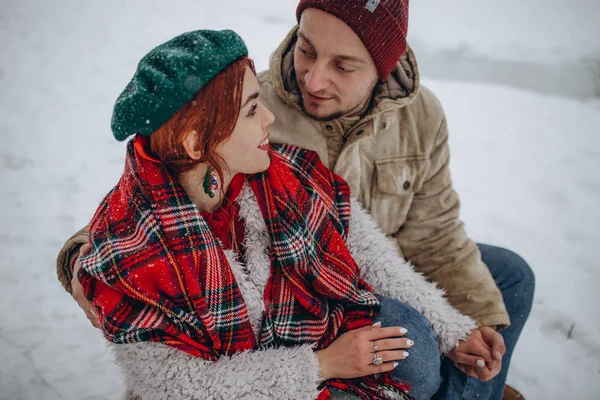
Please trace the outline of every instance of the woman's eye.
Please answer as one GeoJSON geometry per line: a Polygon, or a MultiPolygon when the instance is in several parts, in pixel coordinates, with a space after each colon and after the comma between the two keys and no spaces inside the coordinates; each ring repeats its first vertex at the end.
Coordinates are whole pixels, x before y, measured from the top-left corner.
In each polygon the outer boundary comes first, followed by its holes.
{"type": "Polygon", "coordinates": [[[257,104],[254,104],[251,108],[248,114],[248,116],[252,116],[256,114],[257,108],[257,104]]]}

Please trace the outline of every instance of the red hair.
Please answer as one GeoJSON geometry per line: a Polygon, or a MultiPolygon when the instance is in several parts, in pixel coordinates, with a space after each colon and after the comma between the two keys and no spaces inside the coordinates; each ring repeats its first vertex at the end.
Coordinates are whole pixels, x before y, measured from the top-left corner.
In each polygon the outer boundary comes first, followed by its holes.
{"type": "Polygon", "coordinates": [[[230,137],[237,123],[241,107],[244,78],[246,67],[250,68],[256,74],[253,62],[246,56],[234,62],[218,74],[196,94],[194,98],[187,103],[165,123],[158,129],[150,135],[150,149],[157,159],[161,161],[172,175],[177,177],[193,168],[200,163],[209,163],[216,171],[222,183],[224,173],[217,162],[220,158],[216,152],[217,146],[230,137]],[[195,130],[198,135],[197,147],[193,150],[201,151],[201,158],[196,160],[189,157],[183,144],[188,134],[195,130]]]}

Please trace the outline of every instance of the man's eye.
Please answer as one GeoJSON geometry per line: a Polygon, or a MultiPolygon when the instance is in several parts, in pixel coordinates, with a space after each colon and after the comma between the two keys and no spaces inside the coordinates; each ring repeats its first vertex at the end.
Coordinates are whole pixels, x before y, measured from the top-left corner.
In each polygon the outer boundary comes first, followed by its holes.
{"type": "Polygon", "coordinates": [[[299,46],[298,47],[298,48],[300,52],[308,57],[314,57],[314,53],[306,50],[299,46]]]}
{"type": "Polygon", "coordinates": [[[337,67],[340,72],[347,74],[353,73],[355,70],[345,68],[339,65],[337,67]]]}

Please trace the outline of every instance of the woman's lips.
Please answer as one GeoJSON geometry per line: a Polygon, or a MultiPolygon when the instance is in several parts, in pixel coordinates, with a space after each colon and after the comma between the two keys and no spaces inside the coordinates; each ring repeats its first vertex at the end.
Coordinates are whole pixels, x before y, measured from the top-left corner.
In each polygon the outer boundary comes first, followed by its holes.
{"type": "Polygon", "coordinates": [[[269,146],[269,133],[267,133],[267,135],[265,139],[259,144],[258,148],[262,150],[268,150],[269,146]]]}

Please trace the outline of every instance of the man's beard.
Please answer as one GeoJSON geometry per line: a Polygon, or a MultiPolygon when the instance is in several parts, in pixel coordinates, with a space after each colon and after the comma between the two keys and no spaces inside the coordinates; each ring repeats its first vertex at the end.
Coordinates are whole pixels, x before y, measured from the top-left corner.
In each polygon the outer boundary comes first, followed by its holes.
{"type": "Polygon", "coordinates": [[[321,117],[315,115],[310,113],[304,106],[304,102],[302,98],[300,105],[305,115],[310,118],[316,121],[323,122],[331,121],[339,118],[345,115],[348,112],[337,112],[327,116],[321,117]]]}
{"type": "MultiPolygon", "coordinates": [[[[303,92],[304,91],[300,90],[300,106],[306,116],[316,121],[323,122],[332,121],[344,116],[353,115],[357,115],[356,113],[360,112],[365,106],[365,102],[370,103],[373,97],[375,87],[379,81],[377,79],[371,86],[369,91],[370,95],[368,99],[364,99],[354,106],[346,110],[338,111],[326,116],[319,116],[312,114],[308,111],[304,105],[304,97],[303,92]],[[353,109],[356,112],[352,113],[353,109]]],[[[302,84],[301,82],[298,82],[298,86],[302,84]]],[[[336,96],[334,100],[339,100],[336,96]]]]}

